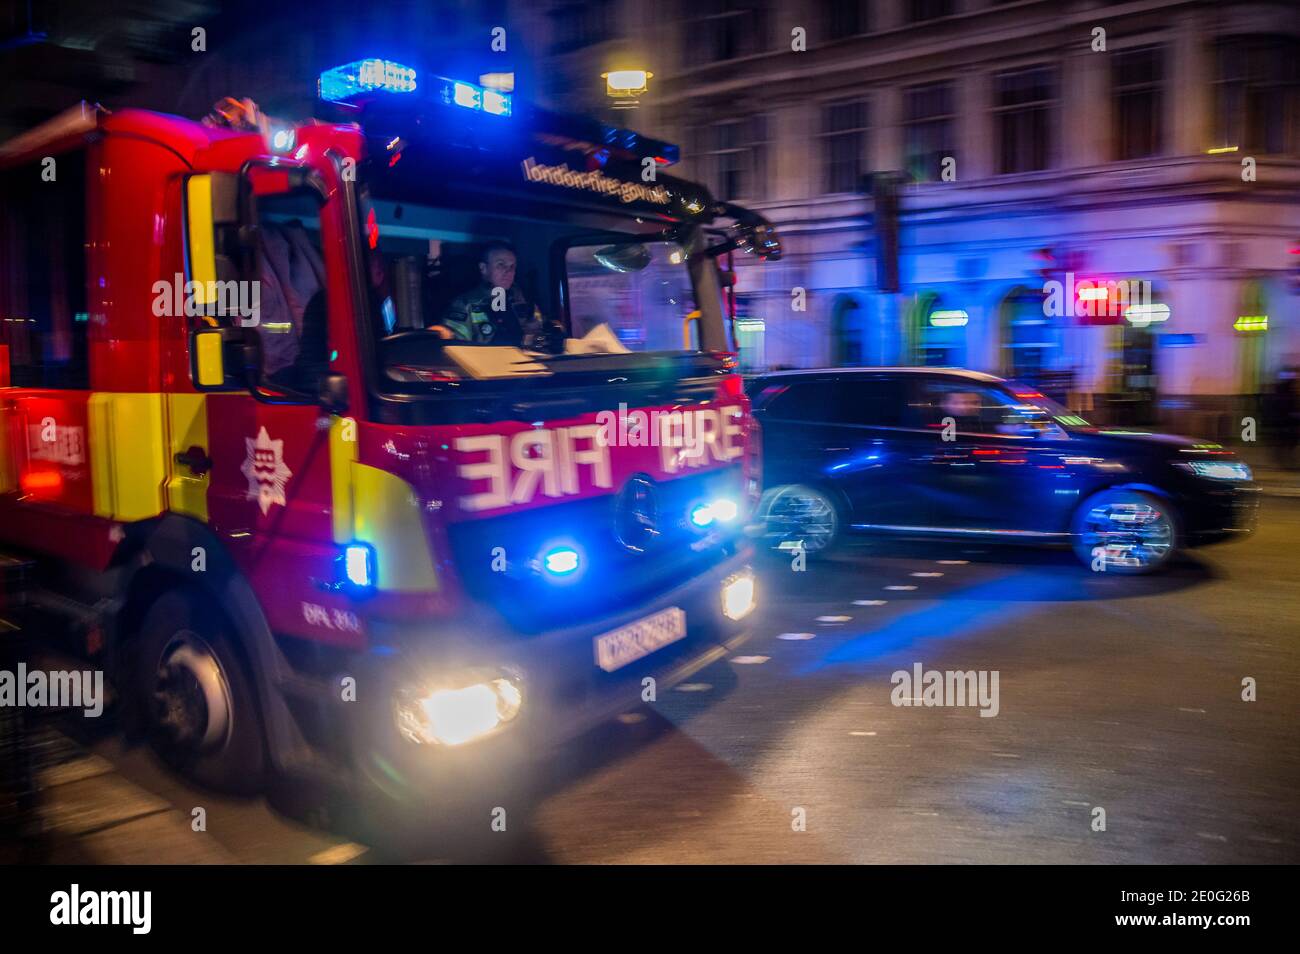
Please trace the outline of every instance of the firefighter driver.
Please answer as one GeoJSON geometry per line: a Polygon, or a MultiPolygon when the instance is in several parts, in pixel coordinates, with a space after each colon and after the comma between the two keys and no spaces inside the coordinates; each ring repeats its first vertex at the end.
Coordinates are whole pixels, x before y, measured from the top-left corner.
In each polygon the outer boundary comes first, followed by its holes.
{"type": "Polygon", "coordinates": [[[502,241],[490,241],[483,246],[478,264],[481,280],[479,285],[457,297],[447,308],[440,323],[430,328],[444,338],[483,344],[509,345],[554,352],[563,348],[563,330],[556,324],[545,320],[536,305],[529,301],[515,283],[517,256],[512,246],[502,241]]]}

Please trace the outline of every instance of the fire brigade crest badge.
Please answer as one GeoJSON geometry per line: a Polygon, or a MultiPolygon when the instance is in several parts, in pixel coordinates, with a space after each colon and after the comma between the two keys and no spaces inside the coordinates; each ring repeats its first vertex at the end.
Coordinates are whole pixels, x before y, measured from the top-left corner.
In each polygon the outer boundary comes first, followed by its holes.
{"type": "Polygon", "coordinates": [[[247,455],[241,470],[249,482],[246,498],[257,501],[264,516],[273,504],[286,505],[285,488],[292,473],[283,461],[283,440],[271,440],[264,425],[260,430],[256,439],[245,438],[247,455]]]}

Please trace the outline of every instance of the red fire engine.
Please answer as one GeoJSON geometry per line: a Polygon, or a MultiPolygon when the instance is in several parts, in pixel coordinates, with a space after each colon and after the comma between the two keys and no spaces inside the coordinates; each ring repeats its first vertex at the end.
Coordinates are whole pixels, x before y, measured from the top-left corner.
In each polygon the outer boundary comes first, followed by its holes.
{"type": "Polygon", "coordinates": [[[634,707],[723,653],[755,603],[744,524],[757,495],[757,441],[731,348],[716,259],[737,249],[774,259],[781,247],[768,222],[666,172],[677,147],[600,123],[526,107],[505,93],[368,59],[322,74],[318,119],[289,125],[259,115],[252,103],[228,101],[204,123],[149,112],[81,106],[0,147],[0,540],[11,581],[0,591],[30,629],[76,633],[77,647],[108,671],[127,710],[170,763],[205,785],[255,790],[272,771],[375,781],[398,793],[442,797],[481,772],[513,771],[609,715],[634,707]],[[484,245],[515,260],[513,282],[490,282],[484,245]],[[446,337],[449,314],[469,315],[489,341],[446,337]]]}

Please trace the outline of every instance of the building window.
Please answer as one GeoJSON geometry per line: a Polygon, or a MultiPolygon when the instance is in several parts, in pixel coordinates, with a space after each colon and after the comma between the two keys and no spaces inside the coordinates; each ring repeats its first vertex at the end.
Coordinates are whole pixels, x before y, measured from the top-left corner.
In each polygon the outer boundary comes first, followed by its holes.
{"type": "Polygon", "coordinates": [[[755,116],[745,119],[720,122],[703,130],[703,158],[709,181],[720,199],[761,198],[766,191],[766,152],[767,148],[766,117],[755,116]]]}
{"type": "Polygon", "coordinates": [[[1163,121],[1163,52],[1160,47],[1153,46],[1115,52],[1112,61],[1112,82],[1115,104],[1113,140],[1116,160],[1130,160],[1157,155],[1162,151],[1164,138],[1163,121]]]}
{"type": "Polygon", "coordinates": [[[685,0],[684,7],[683,25],[688,67],[708,63],[722,62],[763,52],[767,49],[766,36],[766,11],[757,0],[685,0]]]}
{"type": "Polygon", "coordinates": [[[614,35],[614,0],[581,0],[581,2],[566,2],[555,7],[549,14],[552,20],[552,53],[564,53],[607,41],[614,35]]]}
{"type": "Polygon", "coordinates": [[[862,174],[867,130],[867,107],[865,102],[857,100],[827,104],[824,108],[823,119],[824,192],[829,193],[857,192],[862,174]]]}
{"type": "Polygon", "coordinates": [[[868,4],[863,0],[821,0],[822,18],[827,37],[832,41],[867,33],[870,29],[868,4]]]}
{"type": "Polygon", "coordinates": [[[956,156],[955,142],[956,134],[953,88],[950,82],[938,82],[910,88],[904,91],[904,117],[905,165],[915,181],[931,181],[939,179],[945,158],[956,156]]]}
{"type": "Polygon", "coordinates": [[[1245,154],[1300,154],[1300,39],[1280,36],[1239,36],[1222,39],[1218,47],[1215,97],[1217,146],[1238,146],[1245,154]]]}
{"type": "Polygon", "coordinates": [[[1056,93],[1055,72],[1050,66],[1036,66],[1030,68],[1001,73],[996,76],[997,87],[995,112],[999,145],[999,172],[1005,174],[1042,170],[1050,167],[1052,155],[1052,130],[1056,93]]]}
{"type": "Polygon", "coordinates": [[[917,23],[953,15],[953,5],[952,0],[906,0],[906,5],[908,23],[917,23]]]}

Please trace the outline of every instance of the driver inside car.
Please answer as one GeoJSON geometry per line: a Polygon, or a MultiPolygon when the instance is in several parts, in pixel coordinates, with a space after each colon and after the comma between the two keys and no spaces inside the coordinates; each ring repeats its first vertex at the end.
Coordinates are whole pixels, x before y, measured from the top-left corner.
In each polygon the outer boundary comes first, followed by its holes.
{"type": "Polygon", "coordinates": [[[457,297],[447,308],[438,324],[432,325],[430,329],[447,339],[483,344],[505,345],[551,351],[563,350],[563,330],[556,324],[545,320],[536,305],[529,301],[516,284],[517,256],[513,247],[504,241],[490,241],[482,247],[478,264],[481,281],[477,286],[457,297]]]}

